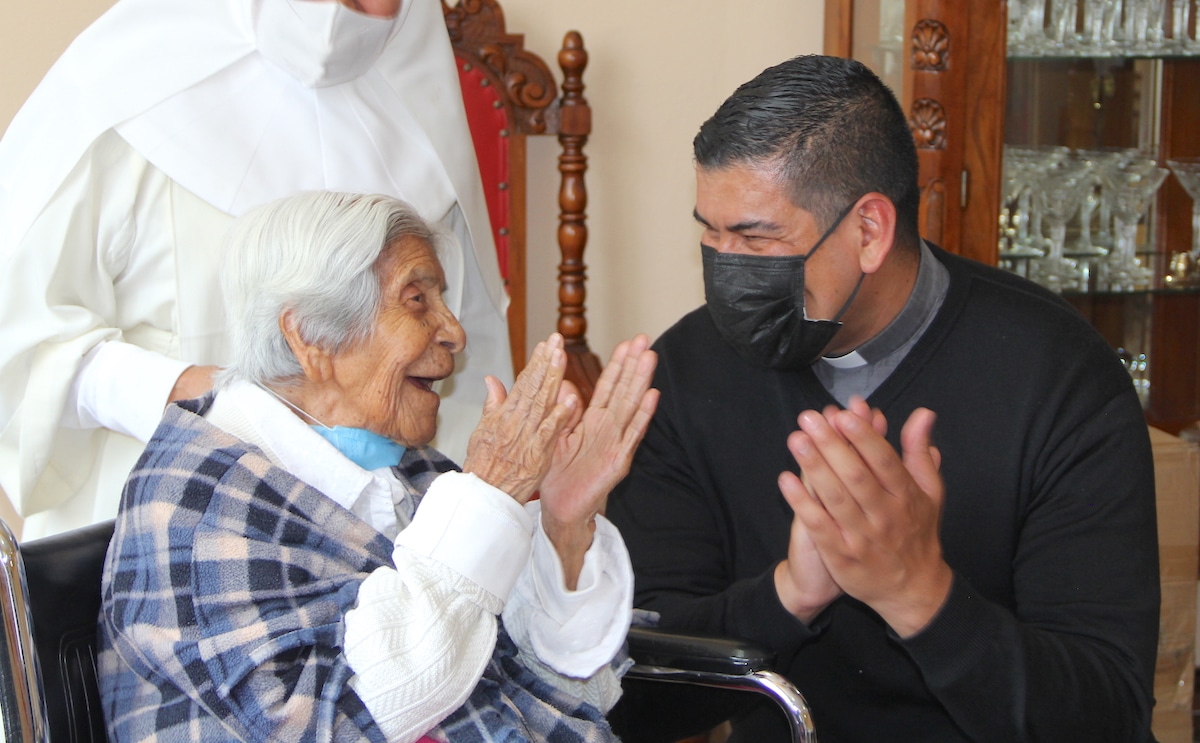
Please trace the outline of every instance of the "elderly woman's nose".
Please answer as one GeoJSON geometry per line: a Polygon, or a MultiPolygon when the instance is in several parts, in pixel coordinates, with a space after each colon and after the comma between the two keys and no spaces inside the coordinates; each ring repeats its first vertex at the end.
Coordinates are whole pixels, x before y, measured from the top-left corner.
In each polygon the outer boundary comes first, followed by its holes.
{"type": "Polygon", "coordinates": [[[443,308],[442,316],[443,321],[437,337],[438,343],[453,353],[458,353],[464,349],[466,341],[465,331],[453,313],[447,308],[443,308]]]}

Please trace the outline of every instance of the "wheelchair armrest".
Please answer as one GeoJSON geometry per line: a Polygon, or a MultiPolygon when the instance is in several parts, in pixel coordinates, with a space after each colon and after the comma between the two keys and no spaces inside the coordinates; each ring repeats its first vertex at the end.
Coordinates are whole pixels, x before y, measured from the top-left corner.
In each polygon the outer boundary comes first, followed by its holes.
{"type": "Polygon", "coordinates": [[[666,631],[655,628],[634,626],[630,629],[627,637],[630,657],[639,665],[664,667],[687,671],[722,674],[737,676],[770,669],[775,659],[774,654],[747,641],[733,638],[684,634],[666,631]]]}
{"type": "Polygon", "coordinates": [[[793,743],[815,743],[816,739],[811,712],[802,695],[789,680],[773,670],[774,654],[748,641],[733,638],[683,634],[640,626],[630,628],[627,638],[629,654],[634,663],[625,678],[747,691],[771,697],[787,719],[793,743]]]}

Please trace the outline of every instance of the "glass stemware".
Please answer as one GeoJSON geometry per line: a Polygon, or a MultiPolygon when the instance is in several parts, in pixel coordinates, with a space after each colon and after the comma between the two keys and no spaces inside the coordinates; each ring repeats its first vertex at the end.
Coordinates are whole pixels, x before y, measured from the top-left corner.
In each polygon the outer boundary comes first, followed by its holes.
{"type": "Polygon", "coordinates": [[[1186,157],[1168,160],[1168,166],[1193,201],[1192,214],[1192,243],[1185,262],[1183,280],[1186,284],[1200,282],[1200,157],[1186,157]]]}
{"type": "Polygon", "coordinates": [[[1052,51],[1060,54],[1072,51],[1079,41],[1075,33],[1077,17],[1078,0],[1051,0],[1050,7],[1050,37],[1048,41],[1048,45],[1052,51]]]}
{"type": "Polygon", "coordinates": [[[1077,159],[1065,159],[1052,164],[1041,171],[1035,184],[1036,198],[1049,228],[1049,248],[1045,257],[1035,262],[1031,272],[1031,278],[1056,292],[1079,288],[1080,276],[1076,262],[1064,256],[1067,222],[1075,216],[1085,195],[1092,187],[1090,161],[1077,159]]]}
{"type": "Polygon", "coordinates": [[[1032,245],[1029,238],[1030,201],[1029,196],[1030,179],[1034,172],[1029,157],[1022,151],[1017,148],[1005,147],[1003,162],[1003,199],[1001,219],[1003,240],[1000,251],[1002,257],[1027,257],[1044,255],[1041,250],[1032,245]]]}
{"type": "Polygon", "coordinates": [[[1112,204],[1111,193],[1105,186],[1104,174],[1107,170],[1120,167],[1134,160],[1151,160],[1147,154],[1135,148],[1123,147],[1102,147],[1098,148],[1079,150],[1075,152],[1076,156],[1086,159],[1093,163],[1093,167],[1097,180],[1098,201],[1097,210],[1097,233],[1091,237],[1091,243],[1096,252],[1102,254],[1108,253],[1114,245],[1112,230],[1112,204]]]}
{"type": "Polygon", "coordinates": [[[1036,56],[1044,53],[1047,39],[1044,28],[1046,4],[1045,0],[1008,0],[1008,13],[1009,23],[1008,34],[1009,53],[1017,56],[1036,56]]]}
{"type": "Polygon", "coordinates": [[[1190,0],[1175,0],[1184,7],[1181,13],[1182,21],[1182,32],[1176,32],[1175,37],[1182,41],[1185,51],[1190,54],[1200,54],[1200,8],[1190,4],[1190,0]],[[1188,6],[1191,6],[1191,20],[1188,22],[1188,6]]]}
{"type": "Polygon", "coordinates": [[[1105,55],[1114,53],[1116,47],[1115,32],[1117,22],[1121,14],[1120,2],[1113,0],[1084,0],[1083,13],[1083,44],[1089,53],[1105,55]]]}
{"type": "Polygon", "coordinates": [[[1138,225],[1152,198],[1170,171],[1159,167],[1151,160],[1134,160],[1123,165],[1106,169],[1103,173],[1105,185],[1111,192],[1116,243],[1114,249],[1102,264],[1102,279],[1111,291],[1130,291],[1143,289],[1149,286],[1152,276],[1151,271],[1139,261],[1136,252],[1138,225]]]}
{"type": "Polygon", "coordinates": [[[1165,0],[1124,0],[1124,45],[1126,50],[1141,53],[1152,53],[1158,50],[1162,44],[1165,0]]]}

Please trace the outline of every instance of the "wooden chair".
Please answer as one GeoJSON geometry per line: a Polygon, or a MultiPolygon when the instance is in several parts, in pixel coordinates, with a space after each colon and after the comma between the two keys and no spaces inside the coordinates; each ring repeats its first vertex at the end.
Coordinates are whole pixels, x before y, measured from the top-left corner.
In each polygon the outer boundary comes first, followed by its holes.
{"type": "Polygon", "coordinates": [[[586,209],[587,202],[585,145],[591,131],[591,108],[584,96],[583,72],[589,59],[579,32],[567,32],[557,58],[563,77],[560,97],[555,77],[541,58],[524,48],[524,35],[507,33],[502,9],[496,0],[461,0],[452,7],[442,4],[457,63],[461,87],[484,186],[502,273],[511,299],[508,315],[514,369],[519,371],[527,359],[526,336],[526,136],[557,135],[562,150],[557,167],[560,173],[558,243],[561,259],[558,278],[559,311],[556,329],[563,335],[568,356],[567,376],[588,399],[601,370],[599,359],[589,349],[586,338],[584,250],[587,242],[586,209]]]}

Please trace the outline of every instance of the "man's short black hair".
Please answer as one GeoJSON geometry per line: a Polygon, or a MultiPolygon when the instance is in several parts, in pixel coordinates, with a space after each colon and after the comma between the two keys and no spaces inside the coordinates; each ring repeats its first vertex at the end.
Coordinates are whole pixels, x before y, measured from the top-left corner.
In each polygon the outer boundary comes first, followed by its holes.
{"type": "Polygon", "coordinates": [[[890,89],[868,68],[855,60],[806,54],[765,70],[754,79],[740,86],[702,126],[693,143],[697,166],[708,171],[738,165],[777,167],[786,181],[792,203],[812,213],[822,229],[828,228],[843,209],[867,192],[877,192],[889,197],[897,208],[897,243],[908,246],[917,244],[919,199],[917,154],[904,112],[890,89]]]}

